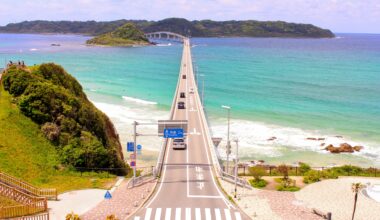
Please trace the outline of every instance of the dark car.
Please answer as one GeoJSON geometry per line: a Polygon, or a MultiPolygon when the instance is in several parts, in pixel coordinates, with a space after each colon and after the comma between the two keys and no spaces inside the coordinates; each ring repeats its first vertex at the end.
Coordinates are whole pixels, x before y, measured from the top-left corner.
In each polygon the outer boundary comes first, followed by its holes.
{"type": "Polygon", "coordinates": [[[186,75],[182,75],[182,79],[186,79],[186,75]]]}
{"type": "Polygon", "coordinates": [[[185,98],[185,93],[183,92],[180,93],[180,98],[185,98]]]}
{"type": "Polygon", "coordinates": [[[185,109],[185,103],[183,102],[178,102],[178,109],[185,109]]]}

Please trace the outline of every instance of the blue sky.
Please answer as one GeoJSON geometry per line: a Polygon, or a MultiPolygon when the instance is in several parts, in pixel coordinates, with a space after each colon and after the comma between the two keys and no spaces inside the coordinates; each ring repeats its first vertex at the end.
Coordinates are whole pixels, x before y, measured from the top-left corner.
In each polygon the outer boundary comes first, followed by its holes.
{"type": "Polygon", "coordinates": [[[334,32],[365,33],[380,33],[380,0],[190,0],[86,0],[0,0],[0,25],[27,20],[95,20],[100,21],[104,20],[129,19],[137,19],[158,20],[170,17],[182,17],[191,20],[207,19],[220,20],[282,20],[291,22],[308,23],[314,24],[321,27],[330,29],[334,32]]]}

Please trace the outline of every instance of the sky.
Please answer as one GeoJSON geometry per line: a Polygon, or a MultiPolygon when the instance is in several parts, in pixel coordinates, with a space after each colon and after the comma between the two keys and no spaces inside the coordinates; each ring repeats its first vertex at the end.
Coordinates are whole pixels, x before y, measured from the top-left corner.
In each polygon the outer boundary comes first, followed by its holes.
{"type": "Polygon", "coordinates": [[[380,0],[148,0],[28,0],[0,0],[0,25],[28,20],[76,20],[83,21],[88,20],[105,21],[121,19],[135,19],[158,20],[171,17],[179,17],[191,20],[211,19],[219,21],[226,20],[249,20],[272,21],[281,20],[289,22],[308,23],[316,25],[320,27],[329,29],[336,33],[380,33],[380,0]]]}

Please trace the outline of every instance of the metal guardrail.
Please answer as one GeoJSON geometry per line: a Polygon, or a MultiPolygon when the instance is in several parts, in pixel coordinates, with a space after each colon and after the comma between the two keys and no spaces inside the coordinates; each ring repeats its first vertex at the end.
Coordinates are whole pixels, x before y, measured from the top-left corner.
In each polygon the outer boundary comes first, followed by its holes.
{"type": "Polygon", "coordinates": [[[0,172],[0,182],[2,182],[6,184],[20,189],[21,190],[34,195],[36,196],[45,197],[49,199],[53,199],[57,200],[57,190],[55,189],[41,189],[34,186],[19,179],[2,172],[0,172]]]}

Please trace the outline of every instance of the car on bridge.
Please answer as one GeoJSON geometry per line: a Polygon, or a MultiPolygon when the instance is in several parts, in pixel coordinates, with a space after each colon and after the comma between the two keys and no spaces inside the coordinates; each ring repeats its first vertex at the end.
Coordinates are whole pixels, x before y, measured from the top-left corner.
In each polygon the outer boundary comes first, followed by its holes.
{"type": "Polygon", "coordinates": [[[192,88],[190,88],[190,94],[194,94],[194,89],[192,88]]]}
{"type": "Polygon", "coordinates": [[[182,79],[186,79],[186,75],[182,75],[182,79]]]}
{"type": "Polygon", "coordinates": [[[186,149],[187,146],[185,142],[184,138],[175,138],[173,141],[173,149],[175,150],[180,149],[184,149],[182,150],[186,149]]]}
{"type": "Polygon", "coordinates": [[[181,92],[180,94],[180,98],[185,98],[185,92],[181,92]]]}
{"type": "Polygon", "coordinates": [[[178,102],[178,109],[185,109],[185,103],[183,102],[178,102]]]}

